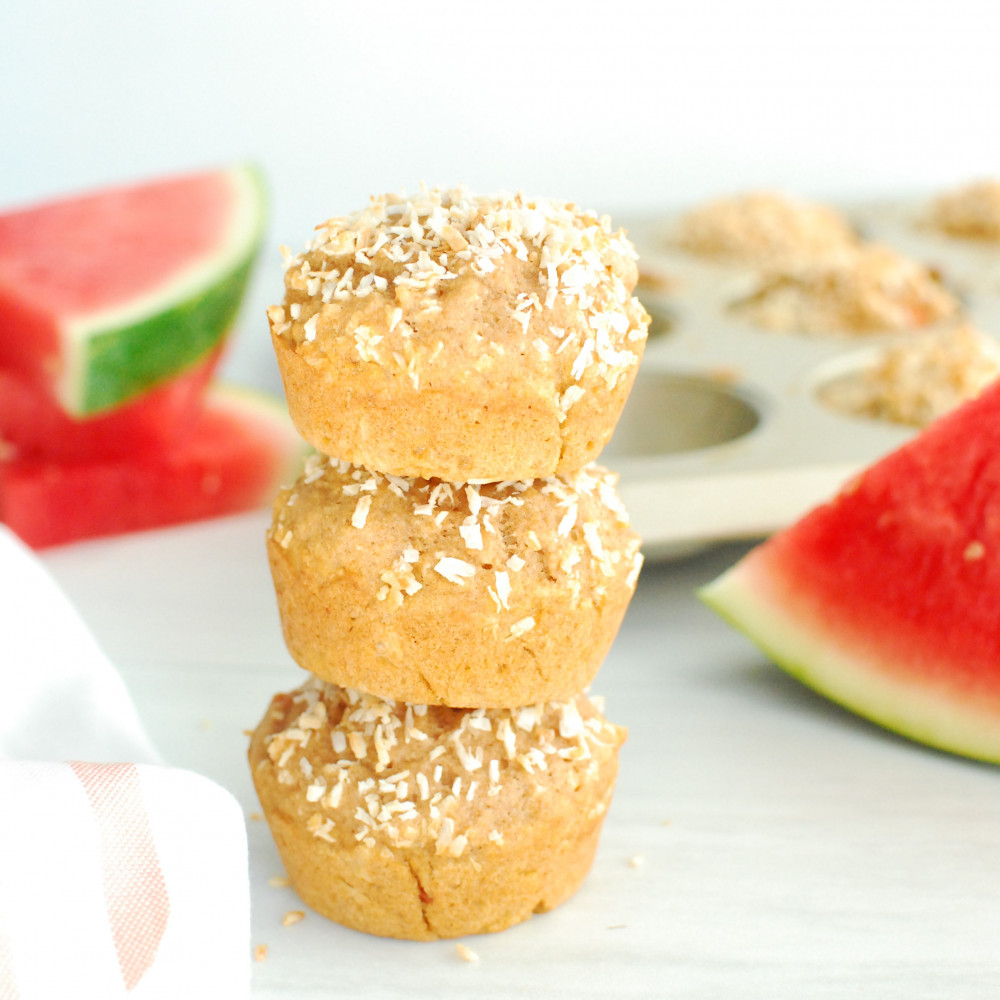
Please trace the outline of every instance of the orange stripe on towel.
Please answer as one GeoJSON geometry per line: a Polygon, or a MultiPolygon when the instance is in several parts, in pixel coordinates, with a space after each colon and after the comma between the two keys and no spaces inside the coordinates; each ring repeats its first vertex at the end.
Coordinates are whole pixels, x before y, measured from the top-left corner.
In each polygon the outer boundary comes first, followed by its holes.
{"type": "Polygon", "coordinates": [[[95,815],[101,846],[104,894],[109,924],[126,990],[132,990],[152,965],[165,932],[170,912],[169,897],[155,846],[136,766],[130,763],[102,764],[71,762],[70,766],[82,784],[95,815]]]}

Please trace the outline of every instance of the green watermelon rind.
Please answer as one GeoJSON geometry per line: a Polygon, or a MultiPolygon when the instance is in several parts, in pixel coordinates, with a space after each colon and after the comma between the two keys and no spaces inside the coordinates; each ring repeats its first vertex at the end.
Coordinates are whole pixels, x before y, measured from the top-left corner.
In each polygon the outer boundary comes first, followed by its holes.
{"type": "Polygon", "coordinates": [[[987,708],[975,705],[971,698],[943,688],[919,683],[881,665],[875,645],[867,650],[847,648],[836,634],[812,628],[767,597],[769,589],[759,577],[770,570],[755,565],[761,557],[756,550],[713,581],[697,590],[699,599],[758,646],[776,665],[811,689],[853,713],[910,740],[943,751],[986,762],[1000,763],[1000,718],[987,708]]]}
{"type": "Polygon", "coordinates": [[[65,325],[61,331],[64,368],[56,387],[57,396],[66,411],[76,417],[93,416],[121,405],[199,363],[229,333],[242,302],[253,265],[263,239],[267,209],[266,189],[258,169],[243,165],[225,172],[237,195],[228,231],[214,252],[193,261],[187,269],[154,292],[133,301],[125,308],[105,311],[65,325]]]}
{"type": "Polygon", "coordinates": [[[241,304],[253,263],[249,258],[235,270],[199,294],[143,321],[89,336],[80,362],[88,374],[82,385],[82,399],[75,413],[79,416],[91,416],[117,407],[193,366],[206,357],[231,327],[241,304]]]}

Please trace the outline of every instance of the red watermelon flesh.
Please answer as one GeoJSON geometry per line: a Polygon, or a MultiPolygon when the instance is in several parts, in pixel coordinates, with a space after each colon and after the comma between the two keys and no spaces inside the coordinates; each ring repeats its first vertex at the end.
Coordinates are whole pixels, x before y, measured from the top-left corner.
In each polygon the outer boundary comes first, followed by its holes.
{"type": "Polygon", "coordinates": [[[793,675],[855,712],[911,738],[964,755],[1000,762],[1000,382],[975,399],[935,422],[921,434],[864,472],[833,499],[759,546],[700,593],[706,602],[751,638],[793,675]]]}
{"type": "Polygon", "coordinates": [[[147,529],[244,511],[269,503],[280,483],[294,477],[304,447],[279,403],[250,392],[215,386],[209,391],[204,407],[188,437],[165,448],[147,450],[125,457],[73,461],[15,460],[0,463],[0,519],[32,547],[43,548],[77,540],[147,529]]]}
{"type": "Polygon", "coordinates": [[[22,459],[88,460],[96,458],[129,455],[147,448],[161,448],[189,434],[198,417],[204,392],[223,352],[218,347],[205,359],[186,372],[113,410],[87,418],[75,418],[67,414],[45,388],[12,372],[0,369],[0,455],[22,459]]]}

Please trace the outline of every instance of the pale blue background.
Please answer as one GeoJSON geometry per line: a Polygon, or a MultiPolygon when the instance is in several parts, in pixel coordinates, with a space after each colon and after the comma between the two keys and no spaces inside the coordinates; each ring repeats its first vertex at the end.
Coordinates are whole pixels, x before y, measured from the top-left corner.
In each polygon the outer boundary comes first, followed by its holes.
{"type": "Polygon", "coordinates": [[[571,200],[612,214],[680,203],[739,188],[771,186],[825,198],[908,193],[1000,173],[1000,131],[995,108],[1000,91],[1000,7],[984,2],[938,3],[694,0],[688,3],[554,2],[289,3],[278,0],[31,0],[0,3],[0,207],[102,184],[253,158],[265,169],[273,191],[273,223],[227,368],[239,380],[277,385],[263,324],[263,308],[280,293],[279,242],[298,248],[321,218],[360,207],[374,191],[461,182],[482,190],[513,189],[571,200]]]}

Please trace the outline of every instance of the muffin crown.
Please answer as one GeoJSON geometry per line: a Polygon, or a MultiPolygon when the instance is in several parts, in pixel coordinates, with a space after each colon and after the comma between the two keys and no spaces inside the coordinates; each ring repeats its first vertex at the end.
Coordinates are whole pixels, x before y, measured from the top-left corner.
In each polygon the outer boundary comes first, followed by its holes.
{"type": "Polygon", "coordinates": [[[612,765],[626,730],[606,721],[598,704],[583,693],[566,702],[551,702],[509,710],[466,710],[401,703],[312,679],[290,696],[278,696],[266,720],[259,762],[266,757],[277,770],[278,784],[303,786],[305,801],[313,807],[306,824],[314,837],[326,840],[336,837],[370,846],[409,847],[428,840],[436,853],[458,857],[470,842],[504,843],[498,827],[509,825],[508,813],[525,808],[525,788],[539,795],[563,786],[569,794],[591,783],[604,783],[603,768],[612,765]]]}

